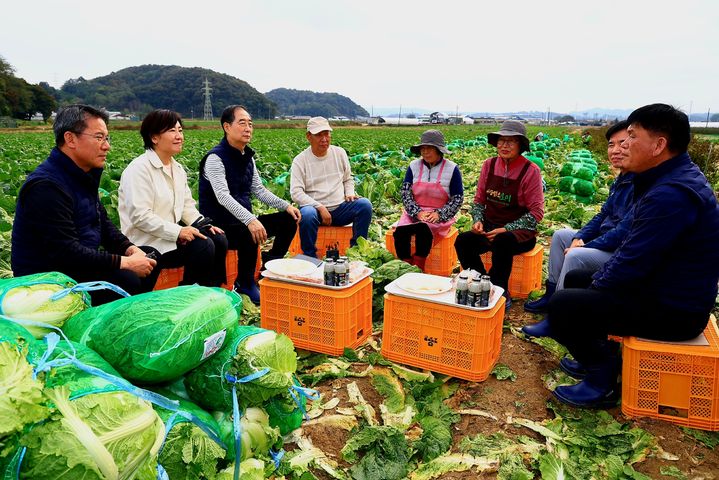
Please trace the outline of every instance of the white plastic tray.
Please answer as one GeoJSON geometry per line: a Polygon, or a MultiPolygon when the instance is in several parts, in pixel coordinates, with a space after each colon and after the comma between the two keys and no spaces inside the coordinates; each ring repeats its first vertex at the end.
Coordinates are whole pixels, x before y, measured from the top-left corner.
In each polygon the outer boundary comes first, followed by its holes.
{"type": "Polygon", "coordinates": [[[504,292],[503,288],[493,285],[492,288],[489,301],[489,306],[485,307],[473,307],[465,305],[460,305],[455,303],[455,289],[453,288],[449,291],[437,294],[417,294],[408,292],[397,285],[402,276],[385,286],[385,291],[393,295],[419,300],[445,305],[449,305],[474,311],[478,311],[489,310],[493,308],[502,296],[504,292]]]}
{"type": "Polygon", "coordinates": [[[334,290],[341,290],[352,287],[364,279],[371,275],[374,271],[373,269],[368,269],[367,273],[346,286],[330,286],[324,284],[324,262],[317,267],[317,269],[310,276],[315,277],[322,280],[322,283],[316,283],[299,280],[275,274],[266,270],[261,271],[263,277],[278,281],[302,285],[334,290]]]}

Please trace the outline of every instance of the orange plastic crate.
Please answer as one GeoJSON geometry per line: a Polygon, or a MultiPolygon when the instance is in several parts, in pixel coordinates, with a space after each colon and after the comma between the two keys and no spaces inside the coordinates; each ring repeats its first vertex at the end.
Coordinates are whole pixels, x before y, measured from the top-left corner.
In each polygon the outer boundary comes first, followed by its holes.
{"type": "MultiPolygon", "coordinates": [[[[536,245],[533,249],[527,252],[514,256],[513,263],[508,285],[510,294],[512,298],[527,298],[531,291],[541,289],[542,277],[543,247],[540,245],[536,245]]],[[[487,272],[489,272],[492,264],[491,257],[491,252],[486,252],[480,256],[487,272]]]]}
{"type": "Polygon", "coordinates": [[[159,274],[155,285],[153,290],[161,290],[170,288],[177,287],[182,280],[184,273],[184,267],[177,267],[179,268],[162,269],[159,274]]]}
{"type": "MultiPolygon", "coordinates": [[[[458,230],[452,226],[447,236],[438,242],[434,243],[425,264],[424,273],[442,276],[447,276],[451,275],[458,262],[457,254],[454,247],[454,243],[458,235],[458,230]]],[[[385,244],[387,249],[396,257],[396,253],[393,234],[395,228],[390,228],[385,235],[385,244]]],[[[412,237],[410,248],[414,253],[415,245],[415,239],[412,237]]]]}
{"type": "MultiPolygon", "coordinates": [[[[317,258],[324,258],[328,246],[338,244],[339,254],[344,255],[350,246],[350,241],[352,237],[352,225],[342,226],[323,226],[321,225],[318,230],[318,235],[315,245],[317,249],[317,258]]],[[[302,254],[299,232],[299,229],[294,237],[288,252],[292,255],[302,254]]]]}
{"type": "Polygon", "coordinates": [[[296,347],[333,355],[341,355],[346,347],[355,348],[364,342],[371,333],[372,327],[372,279],[368,277],[345,289],[333,289],[295,284],[264,278],[260,280],[261,309],[261,326],[289,336],[296,347]]]}
{"type": "MultiPolygon", "coordinates": [[[[184,267],[177,267],[179,268],[162,269],[159,275],[153,290],[161,290],[178,286],[182,280],[184,275],[184,267]]],[[[228,250],[226,257],[226,281],[221,287],[230,290],[234,287],[234,283],[237,276],[237,250],[228,250]]],[[[259,247],[255,271],[255,279],[259,278],[261,263],[261,259],[259,247]]]]}
{"type": "Polygon", "coordinates": [[[385,357],[393,361],[471,381],[483,381],[488,377],[499,356],[501,345],[502,328],[505,308],[505,302],[503,296],[491,310],[472,310],[458,306],[438,304],[389,294],[384,294],[384,322],[381,354],[385,357]]]}
{"type": "Polygon", "coordinates": [[[640,340],[635,337],[624,337],[622,380],[622,411],[626,416],[637,417],[647,416],[660,419],[684,426],[713,431],[719,430],[719,334],[716,323],[716,319],[712,316],[704,334],[709,342],[709,346],[693,346],[669,344],[640,340]]]}

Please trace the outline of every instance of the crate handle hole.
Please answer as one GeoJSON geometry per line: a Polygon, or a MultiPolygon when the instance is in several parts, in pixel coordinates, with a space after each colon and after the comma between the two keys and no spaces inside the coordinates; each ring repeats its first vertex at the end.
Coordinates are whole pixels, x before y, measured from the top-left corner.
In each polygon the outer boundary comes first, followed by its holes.
{"type": "Polygon", "coordinates": [[[363,334],[363,329],[359,329],[356,336],[357,339],[361,338],[363,334]]]}
{"type": "Polygon", "coordinates": [[[682,418],[688,418],[688,409],[680,408],[664,405],[658,405],[658,414],[682,418]]]}

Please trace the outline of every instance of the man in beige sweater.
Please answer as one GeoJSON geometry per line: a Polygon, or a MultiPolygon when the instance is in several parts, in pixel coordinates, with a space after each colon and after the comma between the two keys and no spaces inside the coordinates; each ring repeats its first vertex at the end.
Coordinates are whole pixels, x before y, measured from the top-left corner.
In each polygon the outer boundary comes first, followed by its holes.
{"type": "Polygon", "coordinates": [[[308,121],[306,136],[310,146],[295,157],[291,169],[291,198],[300,206],[301,218],[299,225],[301,245],[304,255],[316,257],[316,242],[319,225],[329,225],[342,226],[352,223],[353,233],[350,244],[355,246],[357,238],[361,236],[366,238],[372,214],[372,206],[368,199],[358,197],[354,190],[354,183],[347,154],[341,147],[331,145],[331,136],[332,128],[324,117],[313,117],[308,121]]]}

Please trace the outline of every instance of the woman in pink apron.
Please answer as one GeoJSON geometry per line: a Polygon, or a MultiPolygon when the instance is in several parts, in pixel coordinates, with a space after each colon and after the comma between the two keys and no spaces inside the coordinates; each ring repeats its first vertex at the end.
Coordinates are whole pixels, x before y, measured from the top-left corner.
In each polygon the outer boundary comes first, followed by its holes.
{"type": "Polygon", "coordinates": [[[426,259],[434,243],[447,235],[463,202],[463,186],[461,174],[456,164],[443,157],[450,152],[446,148],[443,134],[436,130],[428,130],[422,134],[420,143],[409,148],[412,153],[421,155],[420,159],[412,161],[407,170],[402,186],[403,212],[394,232],[395,249],[399,258],[424,270],[426,259]],[[415,241],[415,252],[411,252],[411,240],[414,235],[415,241]]]}
{"type": "Polygon", "coordinates": [[[508,120],[502,124],[500,131],[488,133],[488,143],[497,147],[498,155],[485,161],[482,167],[472,209],[473,225],[470,231],[460,234],[454,244],[463,269],[470,268],[490,275],[492,283],[503,288],[509,305],[508,281],[512,268],[513,256],[531,250],[536,243],[537,227],[544,214],[544,200],[540,169],[520,154],[529,150],[529,141],[526,135],[526,127],[520,121],[508,120]],[[492,251],[492,267],[487,273],[479,255],[492,251]]]}

